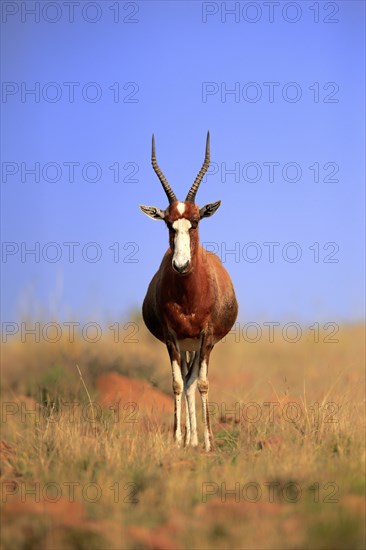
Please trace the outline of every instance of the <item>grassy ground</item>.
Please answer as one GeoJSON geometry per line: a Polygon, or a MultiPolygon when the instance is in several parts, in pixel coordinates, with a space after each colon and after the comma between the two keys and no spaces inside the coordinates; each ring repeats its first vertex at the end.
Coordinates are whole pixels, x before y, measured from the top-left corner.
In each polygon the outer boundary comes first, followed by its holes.
{"type": "MultiPolygon", "coordinates": [[[[216,446],[215,451],[207,454],[201,449],[177,449],[172,441],[172,411],[154,409],[135,398],[136,406],[131,406],[129,395],[120,395],[116,403],[105,403],[97,389],[100,375],[114,373],[148,381],[152,388],[171,395],[171,378],[167,352],[163,345],[152,339],[138,318],[131,327],[124,328],[119,343],[111,331],[93,344],[78,335],[71,344],[65,335],[55,343],[12,340],[2,346],[2,549],[171,549],[175,548],[322,549],[360,549],[365,547],[364,326],[341,326],[333,342],[329,342],[329,330],[316,335],[314,330],[304,331],[298,342],[287,342],[279,331],[271,344],[265,335],[257,342],[250,343],[237,333],[230,335],[212,351],[210,369],[210,402],[216,446]],[[76,363],[83,373],[81,380],[76,363]]],[[[199,441],[203,442],[199,403],[199,441]]]]}

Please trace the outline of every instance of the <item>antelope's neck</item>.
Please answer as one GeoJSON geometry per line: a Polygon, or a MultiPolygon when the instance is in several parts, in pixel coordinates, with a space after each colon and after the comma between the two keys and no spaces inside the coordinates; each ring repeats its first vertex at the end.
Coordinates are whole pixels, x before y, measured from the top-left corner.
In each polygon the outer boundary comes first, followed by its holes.
{"type": "Polygon", "coordinates": [[[170,299],[172,299],[178,303],[192,304],[196,304],[202,301],[202,298],[207,297],[209,286],[209,276],[208,271],[209,269],[207,261],[205,261],[205,250],[199,245],[196,253],[192,259],[192,270],[186,275],[182,275],[175,273],[173,269],[170,270],[169,277],[170,288],[169,289],[170,299]]]}
{"type": "Polygon", "coordinates": [[[210,319],[210,313],[214,307],[215,301],[215,284],[213,281],[209,266],[209,262],[205,260],[205,251],[199,246],[196,253],[192,259],[192,269],[190,273],[186,275],[180,275],[174,271],[170,264],[168,269],[165,271],[160,288],[161,296],[162,313],[168,328],[177,335],[178,340],[197,339],[205,328],[210,319]]]}

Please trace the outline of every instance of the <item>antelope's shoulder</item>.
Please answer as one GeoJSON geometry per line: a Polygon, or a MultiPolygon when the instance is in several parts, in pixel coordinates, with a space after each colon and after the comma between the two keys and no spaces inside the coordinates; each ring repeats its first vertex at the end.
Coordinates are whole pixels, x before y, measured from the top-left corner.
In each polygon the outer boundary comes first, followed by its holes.
{"type": "Polygon", "coordinates": [[[209,274],[212,278],[225,281],[225,283],[229,283],[232,284],[230,276],[223,264],[220,258],[215,253],[206,250],[202,248],[203,265],[206,264],[209,274]]]}

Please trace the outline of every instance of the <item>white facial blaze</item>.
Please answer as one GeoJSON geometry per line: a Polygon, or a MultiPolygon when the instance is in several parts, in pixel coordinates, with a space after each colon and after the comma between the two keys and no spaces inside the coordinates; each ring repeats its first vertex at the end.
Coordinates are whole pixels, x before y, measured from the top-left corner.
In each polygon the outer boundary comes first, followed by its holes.
{"type": "Polygon", "coordinates": [[[174,244],[174,249],[173,262],[178,268],[182,267],[191,260],[190,245],[190,237],[189,230],[191,227],[191,223],[186,219],[182,218],[175,221],[172,226],[175,231],[174,244]]]}
{"type": "Polygon", "coordinates": [[[177,206],[177,209],[180,215],[183,215],[184,212],[186,207],[184,203],[180,202],[179,202],[177,206]]]}

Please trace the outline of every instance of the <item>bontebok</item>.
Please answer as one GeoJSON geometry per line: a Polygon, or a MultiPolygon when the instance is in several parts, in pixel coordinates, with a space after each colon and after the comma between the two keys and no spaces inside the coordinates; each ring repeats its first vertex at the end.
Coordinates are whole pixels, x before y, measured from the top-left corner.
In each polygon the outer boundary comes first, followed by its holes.
{"type": "Polygon", "coordinates": [[[168,227],[170,245],[157,272],[150,283],[143,305],[143,319],[150,332],[157,338],[166,344],[171,362],[175,402],[174,415],[174,436],[177,443],[181,444],[182,439],[181,424],[181,399],[184,391],[186,410],[186,421],[185,444],[194,446],[198,444],[195,407],[195,392],[197,385],[201,396],[203,416],[205,449],[209,451],[212,447],[213,441],[208,408],[208,367],[210,354],[214,346],[218,342],[230,331],[237,317],[238,305],[230,277],[217,256],[205,250],[200,246],[198,228],[200,220],[214,214],[219,207],[221,201],[214,202],[199,208],[195,203],[195,198],[199,185],[209,166],[210,160],[210,140],[208,132],[204,162],[184,202],[178,200],[157,163],[156,159],[154,135],[152,139],[152,165],[164,189],[169,201],[169,206],[164,210],[151,206],[140,206],[141,210],[151,218],[164,221],[168,227]]]}

